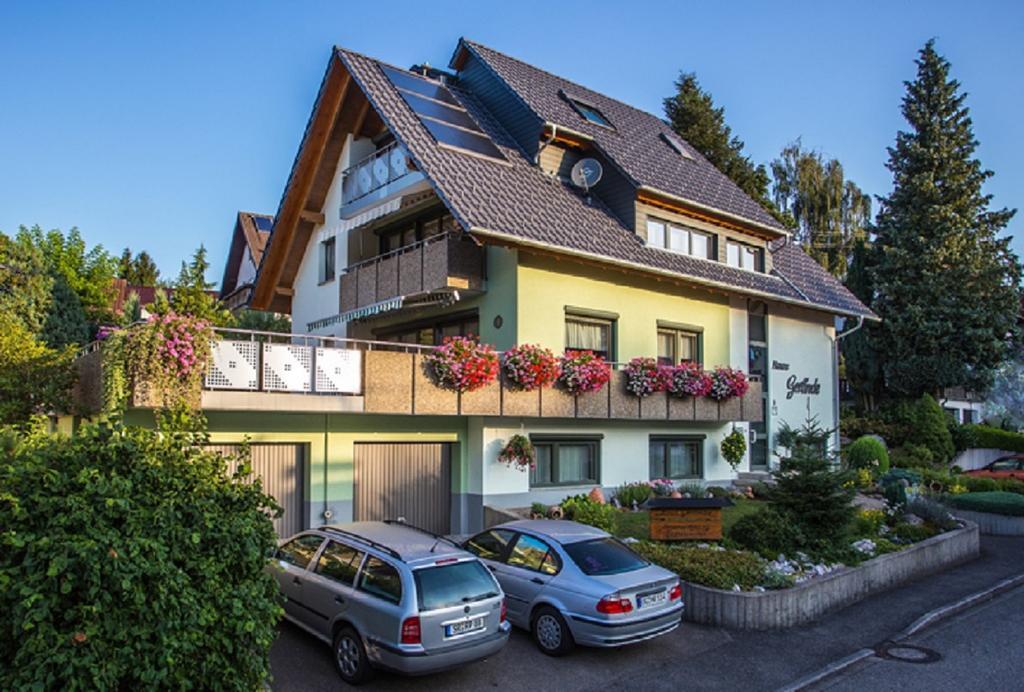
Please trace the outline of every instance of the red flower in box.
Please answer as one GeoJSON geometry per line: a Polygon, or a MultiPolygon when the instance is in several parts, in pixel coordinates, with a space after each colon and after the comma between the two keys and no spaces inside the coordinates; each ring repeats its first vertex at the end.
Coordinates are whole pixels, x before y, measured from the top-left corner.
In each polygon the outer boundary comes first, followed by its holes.
{"type": "Polygon", "coordinates": [[[444,343],[425,358],[439,385],[460,392],[474,391],[488,385],[496,379],[499,371],[499,358],[491,346],[479,344],[476,340],[469,337],[450,337],[445,339],[444,343]]]}
{"type": "Polygon", "coordinates": [[[744,372],[729,367],[719,366],[711,374],[711,388],[708,395],[713,399],[720,401],[733,397],[739,397],[745,395],[749,388],[749,382],[744,372]]]}
{"type": "Polygon", "coordinates": [[[574,395],[582,393],[597,391],[609,381],[611,376],[611,368],[604,358],[590,351],[579,351],[567,350],[560,360],[561,374],[559,380],[568,392],[574,395]]]}
{"type": "Polygon", "coordinates": [[[525,344],[513,348],[505,352],[503,359],[504,374],[515,388],[528,391],[550,386],[556,381],[562,372],[557,359],[550,350],[536,345],[525,344]]]}

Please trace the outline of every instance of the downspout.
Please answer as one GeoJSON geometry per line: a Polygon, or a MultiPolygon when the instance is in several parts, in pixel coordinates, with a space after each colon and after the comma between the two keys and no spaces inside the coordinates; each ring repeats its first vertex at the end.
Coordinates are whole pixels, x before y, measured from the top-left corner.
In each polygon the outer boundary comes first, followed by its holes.
{"type": "Polygon", "coordinates": [[[835,448],[838,453],[840,447],[840,433],[839,429],[840,411],[840,398],[838,373],[839,359],[839,341],[844,338],[857,331],[864,325],[865,316],[858,316],[856,325],[845,331],[839,333],[832,339],[833,345],[833,381],[835,384],[833,394],[833,420],[836,426],[835,437],[835,448]]]}
{"type": "Polygon", "coordinates": [[[556,137],[557,133],[557,125],[550,123],[551,133],[550,137],[541,144],[534,158],[534,164],[539,165],[540,156],[544,149],[552,143],[556,137]]]}

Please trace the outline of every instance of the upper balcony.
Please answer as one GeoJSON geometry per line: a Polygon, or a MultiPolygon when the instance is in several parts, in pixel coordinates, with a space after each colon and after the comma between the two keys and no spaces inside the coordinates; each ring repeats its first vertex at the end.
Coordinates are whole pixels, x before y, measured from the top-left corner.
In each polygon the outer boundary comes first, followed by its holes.
{"type": "Polygon", "coordinates": [[[422,240],[347,267],[340,278],[340,306],[342,322],[372,313],[374,307],[392,304],[396,308],[407,302],[421,303],[432,298],[441,298],[458,291],[465,296],[484,291],[485,261],[485,249],[460,232],[445,232],[422,240]]]}
{"type": "Polygon", "coordinates": [[[414,168],[404,147],[396,141],[378,150],[346,169],[342,173],[342,196],[341,219],[349,219],[369,208],[398,197],[420,183],[426,184],[424,176],[414,168]]]}

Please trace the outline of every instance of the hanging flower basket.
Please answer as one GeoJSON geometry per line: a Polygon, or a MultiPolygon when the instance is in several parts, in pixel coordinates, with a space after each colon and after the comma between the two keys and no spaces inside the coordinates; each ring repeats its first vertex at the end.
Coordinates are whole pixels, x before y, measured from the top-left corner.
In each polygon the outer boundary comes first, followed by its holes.
{"type": "Polygon", "coordinates": [[[690,362],[684,362],[671,368],[667,388],[670,394],[676,397],[701,397],[706,396],[710,393],[712,386],[712,377],[704,371],[698,363],[690,362]]]}
{"type": "Polygon", "coordinates": [[[654,358],[642,357],[632,358],[625,368],[625,388],[634,395],[642,398],[666,389],[670,374],[670,369],[659,366],[654,358]]]}
{"type": "Polygon", "coordinates": [[[445,339],[444,344],[428,355],[425,360],[440,386],[462,392],[474,391],[486,386],[496,379],[499,371],[499,359],[491,346],[479,344],[476,340],[468,337],[450,337],[445,339]]]}
{"type": "Polygon", "coordinates": [[[524,344],[513,348],[505,352],[502,363],[505,376],[509,382],[514,388],[525,391],[531,391],[550,386],[556,381],[561,373],[561,369],[558,360],[550,350],[536,345],[524,344]]]}
{"type": "Polygon", "coordinates": [[[715,400],[720,401],[733,397],[739,397],[745,395],[749,388],[749,384],[746,374],[739,370],[719,366],[711,374],[711,386],[708,396],[715,400]]]}
{"type": "Polygon", "coordinates": [[[720,447],[723,458],[728,462],[734,471],[735,471],[745,455],[747,448],[746,437],[742,431],[734,427],[732,431],[722,440],[720,447]]]}
{"type": "Polygon", "coordinates": [[[535,449],[529,438],[521,434],[513,434],[499,454],[498,461],[521,471],[527,471],[535,467],[535,449]]]}
{"type": "Polygon", "coordinates": [[[611,366],[600,356],[590,351],[579,351],[567,350],[560,360],[561,375],[559,381],[571,395],[575,395],[599,390],[611,379],[611,366]]]}

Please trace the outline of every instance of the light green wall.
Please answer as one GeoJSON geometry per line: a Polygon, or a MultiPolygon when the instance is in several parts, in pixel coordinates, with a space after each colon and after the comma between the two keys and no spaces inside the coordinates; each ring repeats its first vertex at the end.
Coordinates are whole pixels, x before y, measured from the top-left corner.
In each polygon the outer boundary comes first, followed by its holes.
{"type": "Polygon", "coordinates": [[[539,343],[559,353],[565,346],[565,310],[567,306],[618,314],[616,333],[616,359],[623,362],[638,356],[655,356],[657,351],[656,334],[658,320],[703,327],[704,364],[709,367],[729,363],[729,310],[727,297],[719,294],[680,287],[671,283],[645,279],[608,268],[599,269],[588,265],[533,255],[521,254],[517,279],[518,311],[518,343],[539,343]]]}

